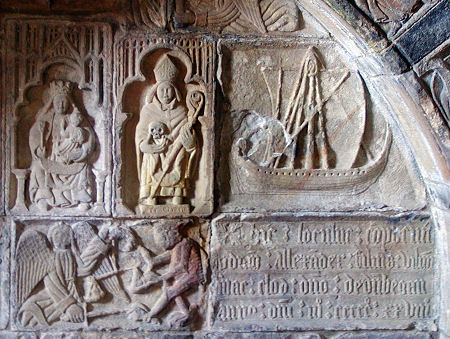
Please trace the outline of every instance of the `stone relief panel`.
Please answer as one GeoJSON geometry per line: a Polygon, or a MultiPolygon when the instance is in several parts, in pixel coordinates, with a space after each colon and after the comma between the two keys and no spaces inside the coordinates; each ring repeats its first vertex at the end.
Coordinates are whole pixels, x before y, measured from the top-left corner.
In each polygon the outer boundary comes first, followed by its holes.
{"type": "Polygon", "coordinates": [[[14,287],[12,295],[15,302],[12,309],[15,327],[20,330],[37,329],[41,330],[56,329],[74,330],[83,328],[96,329],[108,328],[137,329],[145,331],[154,331],[172,329],[188,329],[202,322],[205,303],[205,293],[207,258],[204,246],[208,240],[208,225],[195,225],[189,220],[123,222],[106,220],[21,220],[13,221],[15,245],[13,252],[13,279],[14,287]]]}
{"type": "Polygon", "coordinates": [[[280,218],[276,219],[260,218],[244,218],[229,215],[217,218],[212,225],[211,271],[212,275],[210,306],[210,325],[216,329],[256,331],[260,330],[275,331],[280,328],[292,330],[335,329],[415,328],[433,330],[437,311],[434,298],[435,286],[434,228],[427,216],[401,216],[393,218],[366,217],[280,218]]]}
{"type": "MultiPolygon", "coordinates": [[[[281,43],[274,47],[268,43],[255,50],[244,44],[222,43],[222,74],[221,79],[225,103],[222,110],[227,111],[224,117],[221,144],[222,150],[221,169],[218,177],[222,195],[222,211],[241,211],[253,209],[276,210],[320,209],[328,199],[327,208],[334,209],[348,208],[352,206],[388,205],[389,198],[380,200],[380,193],[394,188],[384,184],[386,179],[403,171],[402,182],[396,183],[395,189],[402,192],[413,205],[417,195],[410,192],[414,178],[407,167],[397,147],[392,147],[392,134],[391,129],[381,114],[373,114],[372,100],[365,83],[357,71],[344,62],[343,56],[333,43],[324,41],[316,45],[281,43]],[[273,201],[274,194],[281,198],[273,201]]],[[[394,205],[399,202],[391,200],[394,205]]]]}
{"type": "Polygon", "coordinates": [[[423,6],[436,2],[433,0],[405,0],[401,1],[385,0],[355,0],[352,2],[367,15],[385,31],[390,39],[392,38],[410,18],[415,13],[423,6]]]}
{"type": "MultiPolygon", "coordinates": [[[[0,192],[0,230],[0,337],[13,338],[174,338],[199,336],[207,338],[430,338],[438,332],[440,294],[439,259],[428,202],[410,149],[382,96],[377,94],[376,86],[384,86],[384,76],[364,80],[350,57],[332,39],[331,33],[313,18],[298,0],[118,0],[97,2],[64,0],[24,1],[16,6],[46,13],[73,14],[82,6],[85,14],[112,11],[88,22],[71,15],[70,20],[7,17],[2,23],[6,39],[0,63],[2,124],[0,167],[4,187],[0,192]],[[214,209],[214,192],[220,199],[218,209],[214,209]]],[[[388,0],[352,0],[393,35],[426,0],[391,4],[388,0]]],[[[448,110],[448,50],[416,66],[440,110],[448,110]]],[[[0,9],[12,10],[13,1],[2,1],[0,9]]]]}
{"type": "MultiPolygon", "coordinates": [[[[0,183],[3,189],[0,190],[0,215],[5,215],[5,179],[5,169],[4,162],[6,152],[5,147],[5,139],[6,135],[5,120],[6,118],[4,113],[0,118],[0,126],[1,130],[0,135],[0,183]]],[[[0,70],[2,70],[0,77],[0,97],[1,99],[0,108],[3,112],[7,111],[5,109],[4,72],[3,74],[4,66],[4,61],[3,54],[1,54],[0,59],[0,70]]],[[[5,50],[4,45],[4,41],[0,39],[0,45],[3,51],[5,50]]]]}
{"type": "Polygon", "coordinates": [[[10,288],[9,290],[10,284],[10,228],[8,223],[5,218],[1,217],[0,220],[0,283],[2,287],[0,290],[0,329],[5,329],[9,322],[10,288]]]}
{"type": "Polygon", "coordinates": [[[3,11],[11,11],[16,12],[20,11],[46,13],[44,12],[51,13],[51,11],[61,11],[74,13],[79,12],[88,12],[92,13],[105,12],[115,10],[122,10],[128,8],[127,0],[118,0],[94,2],[89,0],[81,0],[77,1],[75,7],[72,0],[23,0],[19,2],[14,0],[5,0],[1,2],[0,7],[3,11]]]}
{"type": "Polygon", "coordinates": [[[450,46],[446,46],[443,50],[420,63],[417,67],[418,72],[430,93],[434,101],[448,125],[450,125],[450,50],[450,46]]]}
{"type": "Polygon", "coordinates": [[[168,216],[209,215],[213,208],[213,167],[214,133],[213,105],[214,91],[214,67],[215,53],[214,44],[202,39],[179,38],[181,39],[150,38],[143,36],[124,36],[115,43],[116,73],[115,85],[116,111],[115,133],[116,137],[115,180],[115,211],[117,215],[168,216]]]}
{"type": "Polygon", "coordinates": [[[302,26],[302,20],[301,13],[294,0],[250,0],[246,1],[232,0],[177,0],[173,1],[161,0],[132,0],[132,19],[136,25],[156,30],[166,30],[189,29],[204,31],[205,30],[223,33],[255,33],[260,34],[275,33],[291,33],[300,30],[302,26]]]}
{"type": "Polygon", "coordinates": [[[4,21],[8,38],[7,43],[6,64],[11,65],[6,72],[6,92],[7,129],[8,150],[7,169],[8,206],[11,213],[16,214],[104,215],[110,213],[111,149],[111,107],[110,103],[111,81],[110,75],[112,34],[108,25],[102,23],[76,24],[63,21],[48,21],[10,18],[4,21]]]}
{"type": "Polygon", "coordinates": [[[270,32],[293,32],[300,29],[301,21],[301,14],[295,2],[291,0],[284,0],[280,1],[270,0],[251,0],[247,1],[225,0],[219,1],[199,0],[178,0],[174,16],[174,23],[175,27],[182,27],[188,25],[192,25],[196,27],[207,27],[212,30],[216,30],[226,33],[232,33],[253,32],[263,34],[270,32]]]}

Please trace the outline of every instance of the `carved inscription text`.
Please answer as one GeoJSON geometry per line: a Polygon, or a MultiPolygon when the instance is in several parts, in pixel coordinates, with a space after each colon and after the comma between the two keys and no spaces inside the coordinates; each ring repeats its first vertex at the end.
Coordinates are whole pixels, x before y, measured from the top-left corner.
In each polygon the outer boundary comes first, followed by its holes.
{"type": "Polygon", "coordinates": [[[387,320],[399,329],[413,322],[427,323],[433,316],[432,297],[433,293],[434,243],[432,227],[428,219],[365,219],[325,219],[315,218],[272,222],[254,221],[217,221],[213,228],[213,236],[220,245],[214,248],[211,258],[214,310],[212,322],[215,327],[239,328],[246,326],[269,330],[278,324],[293,329],[344,327],[356,327],[357,323],[372,328],[379,328],[387,320]]]}

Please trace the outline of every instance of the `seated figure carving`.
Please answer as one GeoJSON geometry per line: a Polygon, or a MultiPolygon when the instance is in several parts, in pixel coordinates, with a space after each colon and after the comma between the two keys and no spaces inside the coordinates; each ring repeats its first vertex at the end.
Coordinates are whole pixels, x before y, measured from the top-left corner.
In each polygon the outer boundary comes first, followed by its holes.
{"type": "Polygon", "coordinates": [[[73,163],[74,159],[78,159],[83,152],[83,145],[87,139],[87,133],[80,125],[83,119],[81,114],[77,109],[71,114],[67,127],[64,121],[61,122],[61,135],[62,139],[58,146],[57,152],[62,161],[66,164],[73,163]]]}
{"type": "Polygon", "coordinates": [[[89,159],[94,150],[95,142],[95,135],[87,120],[75,105],[71,97],[71,83],[60,80],[50,82],[50,97],[38,114],[35,122],[31,128],[29,142],[32,158],[31,173],[29,189],[31,202],[35,204],[42,210],[46,210],[52,207],[66,208],[71,207],[78,207],[83,210],[88,209],[92,200],[92,190],[90,180],[91,173],[89,159]]]}

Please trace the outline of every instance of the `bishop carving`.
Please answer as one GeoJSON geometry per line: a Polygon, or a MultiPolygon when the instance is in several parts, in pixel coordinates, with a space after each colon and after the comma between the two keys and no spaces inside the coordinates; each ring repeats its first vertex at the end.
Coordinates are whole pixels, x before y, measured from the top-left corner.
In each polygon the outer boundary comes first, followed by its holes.
{"type": "Polygon", "coordinates": [[[183,98],[180,90],[175,82],[178,70],[169,54],[164,54],[157,62],[153,71],[155,76],[156,82],[149,90],[145,98],[145,103],[140,112],[139,122],[137,126],[135,139],[137,155],[137,162],[139,181],[139,208],[142,213],[158,210],[155,206],[169,204],[180,208],[179,213],[189,213],[189,208],[185,199],[190,188],[190,180],[196,160],[197,144],[197,137],[193,127],[203,106],[203,95],[199,92],[189,93],[187,99],[183,98]],[[190,105],[186,104],[186,100],[190,101],[190,105]]]}

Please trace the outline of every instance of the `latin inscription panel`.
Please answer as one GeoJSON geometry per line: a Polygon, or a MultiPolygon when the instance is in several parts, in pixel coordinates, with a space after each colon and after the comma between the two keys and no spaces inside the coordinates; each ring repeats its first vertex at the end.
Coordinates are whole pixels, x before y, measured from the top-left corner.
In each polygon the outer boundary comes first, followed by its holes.
{"type": "Polygon", "coordinates": [[[271,221],[224,219],[213,222],[212,245],[211,264],[212,274],[211,325],[215,328],[229,328],[245,330],[308,329],[405,328],[414,323],[418,328],[430,328],[435,310],[433,306],[434,233],[430,220],[425,217],[385,218],[318,218],[276,219],[271,221]]]}

